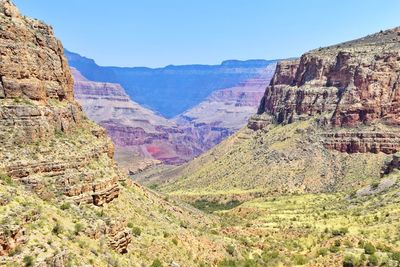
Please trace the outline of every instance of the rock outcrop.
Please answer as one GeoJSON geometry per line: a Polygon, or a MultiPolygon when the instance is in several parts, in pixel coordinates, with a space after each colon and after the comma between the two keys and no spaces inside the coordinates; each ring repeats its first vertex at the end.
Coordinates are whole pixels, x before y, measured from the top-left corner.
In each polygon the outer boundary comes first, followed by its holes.
{"type": "Polygon", "coordinates": [[[328,148],[350,153],[361,152],[376,152],[393,153],[400,149],[399,136],[400,132],[397,128],[400,122],[398,114],[400,110],[400,28],[396,28],[359,39],[330,47],[317,49],[303,55],[299,60],[285,61],[279,63],[275,74],[262,99],[257,116],[249,122],[249,127],[256,130],[264,127],[270,123],[286,124],[299,120],[304,120],[317,116],[320,124],[326,129],[324,145],[328,148]],[[386,125],[388,129],[381,131],[366,129],[361,127],[380,123],[386,125]],[[358,131],[336,132],[341,128],[358,128],[358,131]]]}
{"type": "Polygon", "coordinates": [[[73,88],[73,80],[61,44],[54,36],[52,28],[38,21],[22,16],[10,1],[2,0],[0,6],[0,107],[0,169],[13,178],[18,180],[43,197],[62,195],[69,197],[74,201],[102,205],[118,196],[118,186],[119,174],[113,161],[113,145],[106,136],[104,130],[86,119],[78,103],[74,101],[73,88]],[[104,165],[105,171],[89,167],[100,163],[104,165]]]}

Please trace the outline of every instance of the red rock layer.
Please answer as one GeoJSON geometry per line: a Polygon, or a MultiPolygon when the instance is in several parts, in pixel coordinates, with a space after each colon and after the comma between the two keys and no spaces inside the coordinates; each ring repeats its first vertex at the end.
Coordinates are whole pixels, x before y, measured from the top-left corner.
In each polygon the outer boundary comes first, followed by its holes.
{"type": "MultiPolygon", "coordinates": [[[[249,127],[256,129],[268,125],[270,121],[277,123],[290,123],[296,120],[301,120],[319,116],[320,123],[332,127],[355,127],[359,125],[369,125],[375,123],[382,123],[397,127],[400,123],[399,114],[400,106],[400,27],[353,41],[312,51],[303,55],[299,60],[289,61],[284,61],[278,64],[275,75],[267,89],[259,107],[259,116],[249,122],[249,127]]],[[[389,146],[386,141],[392,138],[391,133],[377,132],[371,134],[362,132],[349,134],[327,134],[326,147],[348,152],[379,152],[392,153],[400,149],[400,145],[394,141],[389,146]],[[336,135],[333,139],[331,135],[336,135]]]]}

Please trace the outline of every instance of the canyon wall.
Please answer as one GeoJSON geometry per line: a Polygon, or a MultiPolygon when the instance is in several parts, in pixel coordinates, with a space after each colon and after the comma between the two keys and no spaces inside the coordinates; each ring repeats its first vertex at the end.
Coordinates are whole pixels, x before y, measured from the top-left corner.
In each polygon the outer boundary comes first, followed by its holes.
{"type": "Polygon", "coordinates": [[[351,153],[360,152],[375,152],[394,153],[400,149],[398,126],[400,122],[398,114],[400,106],[400,29],[396,28],[378,33],[353,41],[315,50],[305,54],[298,60],[280,62],[270,85],[266,90],[260,105],[258,113],[249,123],[249,127],[255,129],[263,128],[271,123],[285,124],[300,120],[306,120],[317,115],[319,123],[326,131],[323,135],[325,147],[351,153]]]}

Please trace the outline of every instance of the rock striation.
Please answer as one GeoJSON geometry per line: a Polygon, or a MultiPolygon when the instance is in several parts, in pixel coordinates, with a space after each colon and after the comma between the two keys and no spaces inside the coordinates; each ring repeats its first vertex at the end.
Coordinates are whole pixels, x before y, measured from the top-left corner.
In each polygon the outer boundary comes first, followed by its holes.
{"type": "Polygon", "coordinates": [[[113,145],[106,135],[104,130],[86,119],[79,104],[74,100],[73,81],[61,43],[54,36],[52,28],[38,21],[22,16],[10,1],[2,0],[0,7],[0,119],[0,169],[10,176],[44,197],[59,195],[60,193],[74,201],[102,205],[118,196],[118,181],[120,176],[113,161],[113,145]],[[103,174],[96,170],[88,168],[89,165],[97,165],[101,160],[108,172],[103,174]]]}
{"type": "Polygon", "coordinates": [[[278,64],[275,74],[263,97],[258,111],[258,115],[249,121],[249,127],[256,130],[264,127],[271,123],[286,124],[299,120],[304,120],[317,116],[320,124],[327,130],[323,135],[325,147],[349,153],[364,152],[383,153],[394,153],[400,149],[399,134],[397,127],[400,123],[398,114],[400,110],[400,27],[381,32],[356,40],[312,51],[305,54],[298,60],[283,61],[278,64]],[[379,123],[387,126],[386,131],[366,129],[361,127],[379,123]],[[346,128],[359,129],[346,131],[340,130],[346,128]]]}

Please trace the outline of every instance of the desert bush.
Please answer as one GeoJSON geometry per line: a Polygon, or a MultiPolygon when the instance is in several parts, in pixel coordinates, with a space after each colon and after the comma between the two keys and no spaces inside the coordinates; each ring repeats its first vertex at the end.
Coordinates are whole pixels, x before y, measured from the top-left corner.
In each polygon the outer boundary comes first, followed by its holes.
{"type": "Polygon", "coordinates": [[[298,254],[293,256],[293,261],[295,265],[305,265],[307,262],[308,261],[306,257],[302,255],[298,254]]]}
{"type": "Polygon", "coordinates": [[[24,266],[26,267],[30,267],[34,265],[34,260],[32,256],[26,256],[23,258],[24,266]]]}
{"type": "Polygon", "coordinates": [[[141,235],[141,229],[138,227],[131,227],[131,228],[133,235],[137,237],[141,235]]]}
{"type": "Polygon", "coordinates": [[[329,249],[330,252],[335,253],[339,252],[340,251],[340,247],[335,245],[332,245],[329,249]]]}
{"type": "Polygon", "coordinates": [[[396,261],[400,262],[400,252],[393,252],[391,256],[392,259],[396,261]]]}
{"type": "Polygon", "coordinates": [[[355,267],[360,266],[360,262],[358,258],[356,256],[352,255],[346,255],[343,261],[343,267],[355,267]]]}
{"type": "Polygon", "coordinates": [[[74,226],[74,233],[75,235],[79,235],[79,233],[83,230],[84,226],[80,223],[76,223],[74,226]]]}
{"type": "Polygon", "coordinates": [[[11,177],[4,173],[0,172],[0,180],[4,182],[7,185],[12,185],[13,183],[13,181],[11,177]]]}
{"type": "Polygon", "coordinates": [[[371,243],[367,243],[364,245],[364,249],[365,253],[371,255],[375,253],[376,251],[376,250],[375,246],[371,243]]]}
{"type": "Polygon", "coordinates": [[[328,253],[328,249],[324,248],[320,248],[317,252],[317,256],[326,256],[328,253]]]}
{"type": "Polygon", "coordinates": [[[70,208],[70,203],[63,203],[60,207],[61,210],[66,210],[70,208]]]}
{"type": "Polygon", "coordinates": [[[374,254],[373,254],[369,256],[368,260],[368,264],[371,266],[377,266],[379,263],[379,261],[378,257],[374,254]]]}
{"type": "Polygon", "coordinates": [[[235,247],[233,245],[229,245],[226,247],[226,251],[229,253],[227,254],[234,255],[235,251],[235,247]]]}
{"type": "Polygon", "coordinates": [[[60,223],[58,221],[54,227],[53,226],[52,233],[56,235],[57,235],[57,236],[63,232],[63,229],[60,223]]]}
{"type": "Polygon", "coordinates": [[[332,235],[335,236],[343,236],[348,233],[348,228],[344,227],[340,227],[342,228],[332,230],[332,235]]]}
{"type": "Polygon", "coordinates": [[[159,259],[155,259],[150,266],[151,267],[163,267],[163,265],[159,259]]]}

